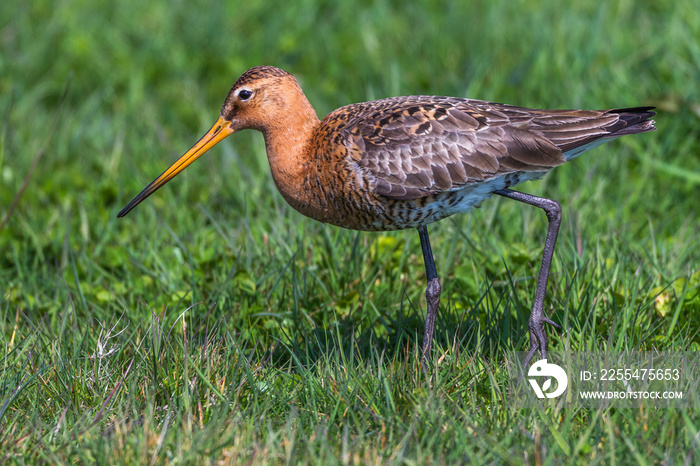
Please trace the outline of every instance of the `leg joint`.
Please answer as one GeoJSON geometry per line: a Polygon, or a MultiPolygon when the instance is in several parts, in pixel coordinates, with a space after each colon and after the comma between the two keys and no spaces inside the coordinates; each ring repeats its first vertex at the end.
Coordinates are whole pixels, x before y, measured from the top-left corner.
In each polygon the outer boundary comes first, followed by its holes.
{"type": "Polygon", "coordinates": [[[560,221],[562,217],[562,212],[561,205],[557,201],[549,199],[542,198],[542,203],[540,207],[544,210],[547,216],[550,221],[560,221]]]}
{"type": "Polygon", "coordinates": [[[439,297],[441,293],[441,287],[440,282],[438,278],[434,278],[428,282],[426,290],[426,297],[429,299],[433,299],[439,297]]]}

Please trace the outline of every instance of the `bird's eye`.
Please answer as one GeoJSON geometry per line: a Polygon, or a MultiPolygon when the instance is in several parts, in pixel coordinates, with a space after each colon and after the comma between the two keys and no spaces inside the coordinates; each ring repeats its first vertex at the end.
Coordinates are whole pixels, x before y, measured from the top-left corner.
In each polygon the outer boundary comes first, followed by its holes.
{"type": "Polygon", "coordinates": [[[238,94],[239,99],[243,101],[247,101],[248,100],[252,97],[253,93],[251,90],[246,89],[242,89],[238,94]]]}

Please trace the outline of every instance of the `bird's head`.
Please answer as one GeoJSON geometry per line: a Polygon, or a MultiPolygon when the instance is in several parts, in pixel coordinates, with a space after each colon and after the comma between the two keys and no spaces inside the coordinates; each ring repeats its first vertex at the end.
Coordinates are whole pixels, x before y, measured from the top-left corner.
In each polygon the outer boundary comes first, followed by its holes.
{"type": "Polygon", "coordinates": [[[244,129],[257,129],[265,134],[284,124],[284,119],[295,117],[295,108],[301,108],[306,112],[311,107],[294,77],[289,73],[278,68],[270,66],[257,66],[246,71],[234,84],[223,105],[219,118],[207,133],[189,150],[152,182],[119,213],[117,217],[123,217],[145,199],[173,178],[206,152],[229,135],[244,129]]]}

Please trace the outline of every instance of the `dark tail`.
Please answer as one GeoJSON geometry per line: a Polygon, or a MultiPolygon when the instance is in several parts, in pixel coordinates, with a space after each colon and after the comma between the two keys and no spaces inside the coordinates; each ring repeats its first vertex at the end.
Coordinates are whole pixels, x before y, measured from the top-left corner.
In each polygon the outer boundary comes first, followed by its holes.
{"type": "MultiPolygon", "coordinates": [[[[571,111],[570,116],[573,121],[545,126],[541,129],[548,138],[561,149],[569,160],[588,150],[621,136],[646,132],[655,130],[654,121],[649,118],[655,116],[654,107],[635,107],[597,111],[571,111]]],[[[558,119],[563,120],[562,114],[557,114],[558,119]]]]}
{"type": "Polygon", "coordinates": [[[655,123],[651,118],[656,114],[653,107],[635,107],[631,108],[613,109],[604,112],[608,114],[616,114],[620,117],[616,123],[605,129],[609,132],[609,136],[614,136],[614,137],[651,131],[656,130],[655,123]]]}

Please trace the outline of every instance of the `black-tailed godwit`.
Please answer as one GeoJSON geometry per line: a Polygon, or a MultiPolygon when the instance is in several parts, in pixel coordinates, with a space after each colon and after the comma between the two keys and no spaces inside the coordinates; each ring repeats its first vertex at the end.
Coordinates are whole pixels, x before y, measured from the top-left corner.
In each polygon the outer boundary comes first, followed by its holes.
{"type": "Polygon", "coordinates": [[[539,350],[546,359],[548,345],[544,323],[559,326],[544,315],[544,298],[554,249],[561,220],[561,209],[556,201],[514,191],[509,187],[543,176],[546,172],[592,148],[621,136],[655,130],[652,106],[597,111],[532,109],[463,98],[427,96],[396,97],[345,106],[332,112],[321,121],[292,74],[275,67],[259,66],[246,71],[234,84],[213,127],[187,152],[129,203],[117,216],[122,217],[224,138],[242,129],[256,129],[263,133],[272,175],[279,192],[295,210],[318,221],[356,230],[379,231],[416,228],[419,233],[427,276],[427,311],[422,353],[422,366],[425,370],[431,347],[441,290],[428,236],[427,225],[454,214],[466,212],[495,193],[543,209],[549,221],[542,262],[529,324],[530,345],[526,362],[539,350]]]}

